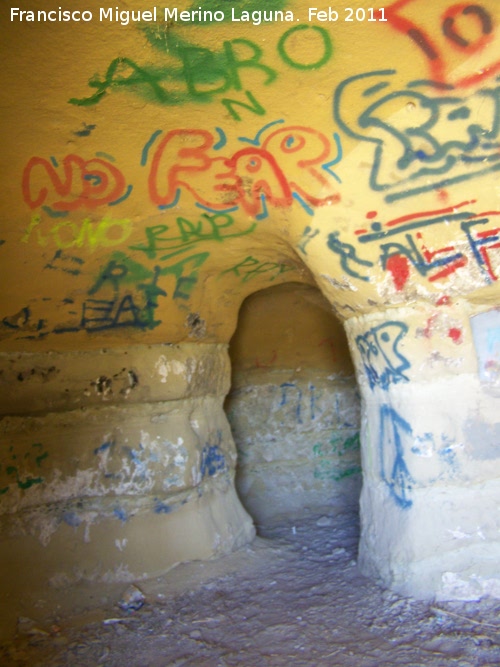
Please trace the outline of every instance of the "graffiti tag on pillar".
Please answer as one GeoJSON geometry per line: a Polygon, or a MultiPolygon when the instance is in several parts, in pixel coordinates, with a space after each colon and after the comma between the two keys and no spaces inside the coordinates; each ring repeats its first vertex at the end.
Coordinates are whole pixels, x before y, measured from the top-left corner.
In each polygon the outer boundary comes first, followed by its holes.
{"type": "Polygon", "coordinates": [[[216,437],[216,444],[208,443],[205,445],[201,453],[200,471],[202,479],[207,475],[211,477],[227,471],[229,467],[226,460],[223,450],[221,449],[222,439],[222,433],[218,430],[216,437]]]}
{"type": "Polygon", "coordinates": [[[285,382],[280,385],[281,393],[281,400],[278,406],[282,407],[289,403],[289,392],[292,391],[296,397],[295,418],[298,424],[303,424],[302,415],[302,390],[294,383],[289,382],[285,382]]]}
{"type": "Polygon", "coordinates": [[[378,386],[386,390],[391,383],[406,382],[410,380],[403,372],[410,368],[410,363],[398,349],[399,343],[408,331],[408,327],[404,322],[391,321],[372,328],[365,333],[356,337],[356,344],[361,355],[363,365],[371,388],[378,386]]]}
{"type": "Polygon", "coordinates": [[[408,509],[414,503],[411,499],[412,486],[414,482],[405,462],[405,440],[412,435],[411,427],[395,410],[388,405],[382,405],[380,409],[380,425],[379,438],[381,477],[388,487],[392,497],[402,509],[408,509]]]}

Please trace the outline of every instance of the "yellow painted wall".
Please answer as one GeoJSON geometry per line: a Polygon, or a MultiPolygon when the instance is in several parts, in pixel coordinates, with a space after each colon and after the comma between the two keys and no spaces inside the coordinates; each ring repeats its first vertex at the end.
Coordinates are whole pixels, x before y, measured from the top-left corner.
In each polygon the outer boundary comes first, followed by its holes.
{"type": "MultiPolygon", "coordinates": [[[[251,538],[252,528],[233,494],[235,450],[221,409],[230,374],[225,347],[235,331],[240,305],[251,293],[287,282],[318,286],[346,327],[365,405],[362,419],[365,571],[402,590],[424,596],[454,589],[432,559],[446,541],[450,570],[464,572],[464,591],[482,576],[485,595],[498,585],[490,549],[500,550],[494,521],[464,549],[444,539],[458,523],[472,531],[483,514],[483,483],[489,483],[487,502],[496,507],[495,446],[498,430],[497,318],[500,240],[499,213],[500,5],[494,0],[471,4],[440,0],[365,0],[312,10],[301,0],[268,0],[264,9],[283,13],[260,22],[263,0],[205,0],[203,8],[226,20],[200,23],[165,16],[150,0],[116,1],[101,18],[98,0],[60,11],[85,11],[88,21],[30,21],[32,11],[59,9],[28,0],[18,12],[3,4],[0,11],[2,128],[0,228],[0,388],[4,397],[2,491],[8,549],[2,549],[6,572],[36,547],[40,578],[75,581],[87,576],[144,576],[181,557],[175,550],[142,566],[144,535],[160,548],[179,515],[169,510],[182,504],[185,555],[206,554],[216,542],[226,550],[251,538]],[[101,453],[112,446],[118,479],[135,482],[147,457],[152,486],[131,499],[134,525],[123,522],[101,453]],[[158,473],[152,439],[168,448],[183,447],[182,493],[149,494],[158,473]],[[214,518],[197,542],[197,506],[214,518]],[[441,518],[431,534],[425,520],[430,507],[441,518]],[[89,499],[90,514],[77,514],[81,497],[89,499]],[[476,449],[478,431],[488,436],[481,452],[476,449]],[[130,403],[136,403],[136,420],[126,421],[130,403]],[[83,574],[78,562],[83,553],[90,564],[83,574]],[[115,550],[130,537],[130,553],[115,550]],[[34,507],[39,523],[20,510],[34,507]],[[473,484],[476,495],[471,503],[464,490],[473,484]],[[143,20],[126,23],[132,10],[143,20]],[[470,316],[482,316],[473,332],[470,316]]],[[[158,475],[169,484],[177,473],[174,455],[158,475]]],[[[177,12],[191,8],[182,0],[177,12]]],[[[258,345],[260,331],[248,343],[258,345]]]]}
{"type": "MultiPolygon", "coordinates": [[[[353,13],[342,2],[336,22],[319,13],[310,16],[306,3],[278,0],[269,3],[205,2],[202,7],[225,13],[226,21],[200,24],[169,20],[157,6],[157,22],[116,22],[115,10],[153,11],[150,1],[112,4],[113,20],[99,18],[101,3],[91,0],[78,9],[93,13],[90,21],[31,22],[2,8],[3,60],[1,89],[3,145],[2,158],[1,261],[2,301],[0,305],[2,350],[95,348],[132,342],[227,341],[234,330],[239,305],[250,292],[287,280],[311,282],[310,268],[323,291],[336,303],[341,319],[383,305],[476,292],[497,279],[497,193],[488,175],[497,171],[498,111],[498,4],[492,0],[469,6],[439,1],[357,2],[353,13]],[[284,21],[244,21],[243,9],[283,10],[284,21]]],[[[40,10],[40,2],[25,2],[22,10],[40,10]]],[[[179,12],[191,5],[180,1],[179,12]]]]}

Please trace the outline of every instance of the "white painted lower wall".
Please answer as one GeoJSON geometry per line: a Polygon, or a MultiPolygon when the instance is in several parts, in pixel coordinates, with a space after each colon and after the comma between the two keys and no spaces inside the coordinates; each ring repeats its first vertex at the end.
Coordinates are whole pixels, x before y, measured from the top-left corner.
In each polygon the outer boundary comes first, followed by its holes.
{"type": "Polygon", "coordinates": [[[215,557],[252,541],[255,531],[234,490],[236,450],[222,405],[229,386],[230,370],[226,345],[185,344],[80,352],[2,355],[1,400],[4,415],[0,422],[0,435],[3,443],[0,464],[0,587],[3,597],[0,607],[0,627],[4,609],[9,616],[29,615],[29,608],[50,589],[67,596],[72,586],[136,581],[163,573],[178,562],[215,557]]]}

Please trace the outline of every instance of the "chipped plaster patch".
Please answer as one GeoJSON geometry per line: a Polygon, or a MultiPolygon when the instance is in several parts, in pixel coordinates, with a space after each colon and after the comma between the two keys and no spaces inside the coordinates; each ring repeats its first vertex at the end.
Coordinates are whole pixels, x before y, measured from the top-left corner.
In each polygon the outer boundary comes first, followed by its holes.
{"type": "Polygon", "coordinates": [[[189,329],[189,334],[187,335],[191,338],[196,338],[198,339],[204,337],[206,334],[206,323],[204,319],[200,317],[199,313],[190,313],[187,318],[185,326],[189,329]]]}
{"type": "Polygon", "coordinates": [[[159,359],[155,362],[155,369],[160,378],[161,383],[166,383],[168,377],[170,373],[177,375],[182,375],[186,372],[186,368],[185,364],[177,360],[168,361],[164,355],[160,355],[159,359]]]}
{"type": "Polygon", "coordinates": [[[116,539],[115,541],[115,545],[120,552],[122,552],[126,547],[128,542],[127,538],[122,538],[124,539],[116,539]]]}
{"type": "Polygon", "coordinates": [[[452,317],[446,312],[439,311],[427,318],[425,326],[416,328],[416,338],[425,338],[430,339],[437,335],[444,339],[449,338],[454,344],[461,344],[464,339],[463,325],[462,320],[452,317]]]}
{"type": "Polygon", "coordinates": [[[155,369],[160,376],[160,381],[166,384],[169,371],[168,363],[164,355],[161,355],[155,364],[155,369]]]}
{"type": "Polygon", "coordinates": [[[475,574],[470,575],[467,579],[461,578],[456,572],[444,572],[442,575],[442,593],[441,597],[444,599],[469,600],[477,600],[485,596],[490,596],[496,598],[500,598],[500,579],[496,578],[491,578],[487,579],[475,574]]]}
{"type": "Polygon", "coordinates": [[[355,292],[359,289],[351,283],[345,275],[342,276],[342,280],[339,280],[330,276],[326,274],[321,274],[321,278],[322,278],[332,286],[337,289],[353,291],[355,292]]]}
{"type": "Polygon", "coordinates": [[[464,364],[464,357],[446,357],[438,350],[432,350],[431,352],[424,362],[421,364],[420,369],[423,370],[427,367],[429,367],[433,369],[437,366],[442,365],[448,368],[452,368],[457,369],[464,364]]]}
{"type": "Polygon", "coordinates": [[[500,422],[490,423],[484,421],[477,417],[467,419],[464,425],[464,433],[468,443],[466,449],[469,456],[475,460],[496,460],[500,458],[500,422]]]}
{"type": "Polygon", "coordinates": [[[56,531],[59,525],[59,520],[54,516],[42,516],[38,514],[32,519],[32,529],[38,534],[38,538],[42,546],[46,547],[49,543],[52,536],[56,531]]]}
{"type": "Polygon", "coordinates": [[[99,579],[104,583],[111,583],[130,582],[135,580],[136,578],[130,571],[128,565],[120,564],[113,570],[109,570],[102,575],[99,579]]]}

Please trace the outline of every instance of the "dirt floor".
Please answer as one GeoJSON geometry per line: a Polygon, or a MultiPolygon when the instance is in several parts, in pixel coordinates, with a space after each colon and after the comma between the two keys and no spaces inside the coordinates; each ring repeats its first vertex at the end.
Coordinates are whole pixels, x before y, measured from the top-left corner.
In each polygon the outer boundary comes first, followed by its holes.
{"type": "Polygon", "coordinates": [[[478,602],[427,603],[405,598],[381,589],[361,575],[356,564],[358,529],[356,516],[348,513],[333,517],[327,511],[284,520],[262,528],[253,545],[214,562],[181,564],[162,578],[138,584],[140,591],[123,587],[122,607],[112,604],[73,618],[54,615],[43,623],[20,618],[16,640],[0,648],[1,666],[92,667],[306,667],[338,666],[343,667],[491,667],[500,665],[500,600],[485,599],[478,602]]]}

